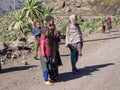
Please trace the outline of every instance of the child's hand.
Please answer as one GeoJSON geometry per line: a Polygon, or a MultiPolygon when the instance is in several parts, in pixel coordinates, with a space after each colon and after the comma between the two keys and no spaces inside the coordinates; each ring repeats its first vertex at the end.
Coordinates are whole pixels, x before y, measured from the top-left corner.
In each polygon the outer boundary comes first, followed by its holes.
{"type": "Polygon", "coordinates": [[[44,62],[47,63],[49,61],[45,58],[44,57],[44,62]]]}

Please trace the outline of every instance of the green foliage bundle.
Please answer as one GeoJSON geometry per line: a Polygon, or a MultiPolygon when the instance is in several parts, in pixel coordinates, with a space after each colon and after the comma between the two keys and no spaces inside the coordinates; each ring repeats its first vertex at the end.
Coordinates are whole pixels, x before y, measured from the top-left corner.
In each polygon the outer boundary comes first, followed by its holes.
{"type": "Polygon", "coordinates": [[[25,3],[23,8],[18,12],[17,11],[14,17],[15,17],[14,25],[13,23],[14,30],[18,31],[21,35],[22,33],[22,37],[26,37],[32,30],[33,26],[34,28],[34,23],[37,19],[38,22],[39,20],[42,26],[44,25],[44,20],[47,15],[51,15],[51,14],[53,10],[53,8],[44,4],[43,3],[41,0],[25,0],[25,3]]]}
{"type": "Polygon", "coordinates": [[[65,35],[67,26],[68,26],[68,22],[70,22],[68,20],[64,20],[61,24],[61,26],[59,28],[60,33],[63,35],[65,35]]]}

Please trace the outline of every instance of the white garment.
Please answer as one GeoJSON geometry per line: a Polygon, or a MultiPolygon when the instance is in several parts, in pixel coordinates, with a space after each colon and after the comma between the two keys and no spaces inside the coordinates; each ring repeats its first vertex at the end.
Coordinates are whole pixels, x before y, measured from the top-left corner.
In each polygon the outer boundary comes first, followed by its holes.
{"type": "Polygon", "coordinates": [[[71,44],[75,44],[76,43],[81,42],[81,36],[82,36],[79,31],[77,27],[75,25],[71,24],[69,24],[67,28],[66,35],[66,44],[65,45],[67,46],[71,44]]]}

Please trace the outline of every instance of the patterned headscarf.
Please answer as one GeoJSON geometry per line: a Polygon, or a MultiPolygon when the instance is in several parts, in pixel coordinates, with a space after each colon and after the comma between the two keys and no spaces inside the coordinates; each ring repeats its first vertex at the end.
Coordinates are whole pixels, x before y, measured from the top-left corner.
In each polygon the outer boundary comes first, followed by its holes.
{"type": "Polygon", "coordinates": [[[75,19],[76,15],[71,15],[69,19],[70,19],[71,24],[74,24],[73,20],[75,19]]]}

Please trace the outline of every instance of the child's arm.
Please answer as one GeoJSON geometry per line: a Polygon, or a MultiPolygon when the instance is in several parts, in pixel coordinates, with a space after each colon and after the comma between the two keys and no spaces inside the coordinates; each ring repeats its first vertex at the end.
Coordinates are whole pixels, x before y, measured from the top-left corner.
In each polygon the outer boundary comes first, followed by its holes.
{"type": "Polygon", "coordinates": [[[40,34],[40,32],[37,33],[33,35],[35,35],[35,36],[40,34]]]}
{"type": "Polygon", "coordinates": [[[36,29],[33,29],[33,35],[35,36],[40,34],[40,30],[39,32],[36,32],[36,29]]]}
{"type": "Polygon", "coordinates": [[[48,61],[46,57],[44,55],[44,62],[46,62],[47,64],[48,61]]]}

